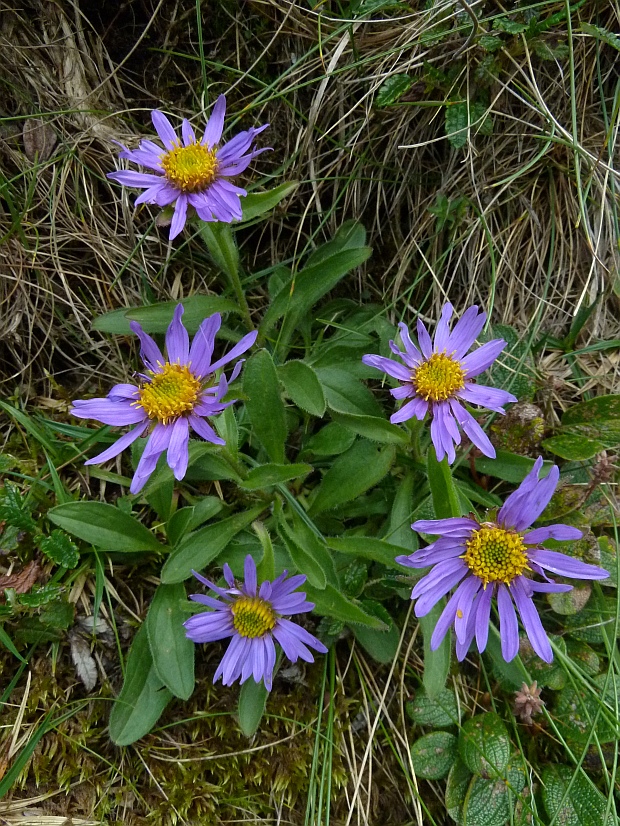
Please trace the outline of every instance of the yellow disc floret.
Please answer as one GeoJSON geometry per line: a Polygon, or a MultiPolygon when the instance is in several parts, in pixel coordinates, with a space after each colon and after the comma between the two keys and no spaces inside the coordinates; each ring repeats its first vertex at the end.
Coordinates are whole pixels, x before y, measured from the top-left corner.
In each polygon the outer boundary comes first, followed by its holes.
{"type": "Polygon", "coordinates": [[[276,623],[276,615],[271,605],[265,600],[259,597],[242,596],[231,607],[234,627],[240,636],[251,638],[261,637],[269,631],[273,629],[276,623]]]}
{"type": "Polygon", "coordinates": [[[191,193],[202,192],[216,179],[218,168],[218,162],[216,156],[216,149],[210,149],[198,143],[192,143],[188,146],[176,146],[161,156],[161,163],[168,181],[183,192],[191,193]]]}
{"type": "Polygon", "coordinates": [[[191,411],[198,401],[202,388],[202,384],[191,372],[189,366],[166,362],[159,373],[151,373],[153,379],[140,387],[140,399],[134,404],[143,408],[149,418],[167,424],[182,415],[191,411]]]}
{"type": "Polygon", "coordinates": [[[485,587],[490,582],[501,582],[509,584],[529,568],[526,548],[521,535],[498,527],[481,526],[479,530],[474,531],[466,544],[466,552],[463,557],[467,565],[473,574],[482,580],[485,587]]]}
{"type": "Polygon", "coordinates": [[[464,387],[465,381],[465,372],[460,363],[444,353],[434,353],[412,373],[412,378],[417,394],[427,401],[443,401],[453,396],[456,392],[464,387]]]}

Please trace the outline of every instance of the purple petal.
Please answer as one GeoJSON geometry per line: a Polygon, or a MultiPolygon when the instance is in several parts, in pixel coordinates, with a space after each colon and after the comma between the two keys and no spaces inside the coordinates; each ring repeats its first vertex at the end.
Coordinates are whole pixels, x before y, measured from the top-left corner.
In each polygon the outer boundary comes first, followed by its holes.
{"type": "Polygon", "coordinates": [[[312,604],[306,601],[304,593],[297,592],[284,597],[281,597],[275,600],[271,597],[271,602],[274,608],[279,614],[289,616],[306,612],[312,610],[312,604]]]}
{"type": "Polygon", "coordinates": [[[214,684],[221,677],[224,685],[231,685],[240,675],[242,663],[247,655],[247,647],[248,638],[244,638],[236,634],[230,642],[224,655],[214,675],[214,684]]]}
{"type": "MultiPolygon", "coordinates": [[[[452,424],[449,403],[445,402],[441,403],[434,402],[432,406],[433,415],[430,430],[432,443],[434,445],[438,461],[441,461],[446,454],[449,464],[453,463],[456,457],[454,444],[455,440],[454,435],[454,430],[450,425],[452,424]]],[[[460,443],[460,436],[457,430],[456,435],[460,443]]]]}
{"type": "Polygon", "coordinates": [[[432,535],[457,537],[460,538],[469,538],[472,531],[480,529],[479,523],[472,519],[464,517],[453,517],[437,520],[418,520],[411,525],[412,529],[418,532],[432,535]]]}
{"type": "MultiPolygon", "coordinates": [[[[147,189],[136,198],[134,202],[134,207],[143,204],[143,203],[158,204],[162,191],[168,191],[169,186],[166,182],[156,185],[158,186],[153,186],[147,189]]],[[[177,196],[179,192],[175,190],[173,201],[177,196]]]]}
{"type": "Polygon", "coordinates": [[[184,312],[184,308],[182,304],[178,304],[175,308],[173,318],[168,328],[166,335],[166,349],[169,362],[183,365],[187,364],[189,356],[189,336],[181,320],[184,312]]]}
{"type": "Polygon", "coordinates": [[[432,342],[429,334],[421,318],[418,318],[417,323],[417,336],[421,351],[425,359],[429,359],[433,353],[432,342]]]}
{"type": "Polygon", "coordinates": [[[450,334],[449,322],[453,313],[453,307],[448,301],[442,308],[441,315],[436,328],[434,340],[434,352],[440,353],[446,350],[449,342],[450,334]]]}
{"type": "Polygon", "coordinates": [[[506,345],[505,340],[497,339],[486,343],[473,352],[461,359],[461,366],[465,372],[465,377],[468,379],[476,376],[483,372],[495,361],[506,345]]]}
{"type": "Polygon", "coordinates": [[[111,401],[106,398],[96,398],[89,400],[75,400],[70,412],[74,417],[86,419],[93,419],[107,425],[120,426],[139,423],[145,420],[145,412],[141,407],[135,406],[127,400],[111,401]]]}
{"type": "Polygon", "coordinates": [[[158,153],[153,153],[147,149],[141,148],[133,150],[126,149],[119,153],[119,158],[123,158],[139,164],[148,168],[162,172],[162,169],[160,157],[162,153],[161,148],[158,148],[158,153]]]}
{"type": "MultiPolygon", "coordinates": [[[[390,418],[390,423],[395,424],[403,422],[415,417],[420,421],[423,420],[428,410],[429,403],[419,396],[415,396],[412,400],[406,403],[396,412],[390,418]]],[[[414,393],[412,385],[406,385],[407,389],[414,393]]]]}
{"type": "Polygon", "coordinates": [[[534,650],[544,661],[550,663],[553,659],[553,654],[549,640],[541,622],[539,615],[530,596],[528,596],[519,577],[513,581],[511,589],[513,596],[521,617],[525,630],[534,650]]]}
{"type": "Polygon", "coordinates": [[[156,131],[163,144],[169,149],[173,149],[179,142],[176,134],[167,117],[160,110],[153,110],[151,114],[151,118],[156,131]]]}
{"type": "Polygon", "coordinates": [[[257,572],[256,565],[252,556],[249,554],[245,556],[244,567],[244,586],[243,591],[251,596],[256,596],[257,590],[257,572]]]}
{"type": "Polygon", "coordinates": [[[211,581],[204,577],[196,571],[192,569],[192,575],[199,581],[204,585],[222,597],[226,599],[230,599],[228,591],[221,588],[211,581]]]}
{"type": "Polygon", "coordinates": [[[539,473],[543,465],[543,461],[542,457],[538,457],[531,470],[526,476],[520,485],[505,501],[498,513],[498,523],[506,527],[513,527],[517,524],[522,524],[524,529],[532,524],[523,518],[523,509],[526,504],[530,494],[535,488],[538,483],[538,479],[539,473]]]}
{"type": "Polygon", "coordinates": [[[431,637],[430,646],[431,650],[435,650],[439,647],[451,625],[453,624],[456,613],[458,601],[460,597],[461,591],[465,588],[469,578],[461,583],[447,603],[439,618],[431,637]]]}
{"type": "Polygon", "coordinates": [[[500,622],[500,631],[502,655],[507,662],[511,661],[517,655],[519,646],[518,623],[516,613],[507,587],[501,582],[498,587],[497,596],[497,600],[500,622]]]}
{"type": "Polygon", "coordinates": [[[254,343],[258,334],[258,331],[252,331],[244,336],[230,351],[217,361],[211,365],[211,372],[215,372],[218,369],[247,351],[254,343]]]}
{"type": "Polygon", "coordinates": [[[418,366],[423,360],[422,355],[418,348],[414,344],[410,336],[408,328],[404,322],[400,322],[398,326],[400,337],[406,352],[412,362],[413,365],[418,366]]]}
{"type": "Polygon", "coordinates": [[[88,460],[84,464],[86,465],[99,464],[107,461],[117,456],[127,447],[140,437],[150,422],[147,420],[119,438],[115,443],[103,452],[88,460]]]}
{"type": "Polygon", "coordinates": [[[397,400],[402,400],[410,397],[415,396],[415,390],[412,384],[404,384],[397,387],[389,389],[390,394],[397,400]]]}
{"type": "Polygon", "coordinates": [[[187,195],[183,193],[177,199],[170,227],[169,239],[172,240],[182,231],[186,223],[187,205],[187,195]]]}
{"type": "Polygon", "coordinates": [[[172,433],[167,453],[167,462],[177,480],[183,479],[186,473],[189,459],[188,447],[189,437],[189,427],[187,418],[183,417],[177,418],[172,427],[172,433]]]}
{"type": "Polygon", "coordinates": [[[201,379],[208,375],[212,371],[210,365],[214,347],[215,337],[221,326],[221,314],[215,313],[202,322],[192,342],[191,348],[189,352],[189,360],[191,364],[192,373],[196,376],[201,379]]]}
{"type": "Polygon", "coordinates": [[[465,311],[463,315],[455,325],[450,336],[446,347],[447,353],[457,360],[461,360],[473,344],[484,326],[487,316],[484,312],[478,313],[478,307],[475,304],[465,311]]]}
{"type": "MultiPolygon", "coordinates": [[[[417,552],[409,556],[401,557],[397,557],[396,561],[408,567],[417,568],[422,568],[437,564],[464,554],[466,550],[465,545],[450,542],[448,546],[438,549],[435,547],[427,553],[417,552]],[[409,560],[403,563],[403,559],[409,560]]],[[[430,545],[423,549],[426,552],[430,545]]]]}
{"type": "MultiPolygon", "coordinates": [[[[272,587],[272,600],[276,600],[289,594],[305,583],[306,579],[306,575],[300,574],[288,577],[288,571],[285,571],[271,583],[272,587]]],[[[305,593],[303,595],[305,598],[305,593]]]]}
{"type": "Polygon", "coordinates": [[[559,481],[559,469],[554,464],[546,477],[538,481],[533,489],[524,498],[521,504],[521,518],[516,522],[514,526],[516,530],[520,531],[531,525],[542,513],[551,499],[559,481]]]}
{"type": "Polygon", "coordinates": [[[551,593],[565,593],[573,589],[573,586],[568,584],[562,584],[551,582],[540,583],[532,580],[527,580],[527,583],[532,592],[551,593]]]}
{"type": "Polygon", "coordinates": [[[135,472],[130,488],[130,493],[138,493],[144,486],[146,482],[155,469],[160,456],[168,447],[172,429],[158,422],[152,432],[135,472]]]}
{"type": "Polygon", "coordinates": [[[404,382],[411,382],[411,373],[409,369],[391,359],[372,354],[367,354],[362,357],[362,362],[366,365],[386,373],[392,377],[404,382]]]}
{"type": "Polygon", "coordinates": [[[476,623],[475,630],[477,646],[480,653],[485,650],[488,639],[491,606],[493,593],[494,589],[492,585],[486,585],[488,586],[480,592],[477,602],[476,611],[476,623]]]}
{"type": "Polygon", "coordinates": [[[188,597],[194,601],[212,608],[217,611],[223,611],[227,610],[229,606],[215,598],[201,594],[192,594],[188,597]]]}
{"type": "Polygon", "coordinates": [[[269,125],[263,125],[262,127],[256,128],[250,128],[249,130],[240,132],[222,146],[217,152],[217,158],[223,167],[230,163],[236,163],[245,153],[250,147],[256,136],[265,129],[269,125]]]}
{"type": "Polygon", "coordinates": [[[305,629],[288,619],[279,618],[273,630],[273,634],[281,645],[286,655],[291,661],[295,662],[298,656],[309,662],[314,662],[314,657],[310,653],[306,647],[307,646],[314,649],[320,653],[326,653],[327,649],[322,643],[305,629]],[[288,646],[288,651],[281,640],[285,639],[288,646]]]}
{"type": "Polygon", "coordinates": [[[211,114],[207,122],[204,135],[202,140],[202,144],[210,148],[214,147],[221,139],[223,128],[226,109],[226,97],[222,94],[217,98],[211,114]]]}
{"type": "Polygon", "coordinates": [[[474,576],[469,576],[465,581],[457,602],[454,624],[457,640],[464,644],[466,640],[471,612],[476,612],[476,604],[475,599],[478,592],[482,587],[482,581],[474,576]]]}
{"type": "Polygon", "coordinates": [[[609,577],[609,572],[596,565],[586,563],[561,553],[548,550],[537,549],[529,551],[529,558],[538,565],[545,569],[562,576],[571,578],[601,580],[609,577]]]}
{"type": "Polygon", "coordinates": [[[485,407],[499,413],[505,413],[503,405],[517,401],[516,397],[506,391],[496,388],[473,384],[469,381],[461,390],[457,391],[456,396],[464,401],[485,407]]]}
{"type": "Polygon", "coordinates": [[[182,124],[182,135],[185,148],[186,147],[196,142],[195,134],[193,129],[190,123],[187,119],[183,119],[182,124]]]}
{"type": "Polygon", "coordinates": [[[526,545],[537,545],[551,538],[559,541],[576,540],[581,539],[583,535],[582,531],[574,527],[563,524],[555,524],[550,526],[535,529],[526,534],[523,538],[526,545]]]}
{"type": "Polygon", "coordinates": [[[193,413],[189,415],[188,420],[191,427],[200,437],[213,444],[224,445],[226,444],[225,440],[218,436],[214,429],[203,419],[193,413]]]}
{"type": "Polygon", "coordinates": [[[473,416],[454,398],[450,400],[450,406],[460,426],[469,438],[481,451],[485,455],[491,458],[495,458],[496,454],[495,449],[491,443],[487,436],[473,416]]]}
{"type": "Polygon", "coordinates": [[[455,568],[450,574],[445,576],[434,583],[434,587],[430,588],[421,596],[417,599],[414,610],[416,617],[424,617],[434,606],[443,597],[465,577],[469,579],[468,574],[468,568],[462,560],[457,560],[462,564],[455,568]]]}
{"type": "Polygon", "coordinates": [[[147,369],[154,373],[159,372],[165,361],[165,360],[159,348],[151,336],[146,333],[138,322],[134,321],[130,321],[130,330],[139,337],[141,348],[140,356],[147,369]]]}
{"type": "Polygon", "coordinates": [[[224,614],[221,612],[203,612],[190,617],[184,624],[186,631],[186,637],[197,643],[203,643],[217,641],[231,636],[236,633],[229,613],[224,614]]]}
{"type": "Polygon", "coordinates": [[[161,186],[157,192],[155,197],[155,201],[158,206],[164,207],[174,202],[179,196],[180,192],[176,187],[168,183],[161,186]]]}
{"type": "Polygon", "coordinates": [[[475,635],[475,618],[476,620],[475,610],[472,610],[469,614],[465,631],[461,639],[457,638],[456,647],[456,653],[458,661],[465,659],[475,635]]]}
{"type": "Polygon", "coordinates": [[[107,174],[108,178],[126,186],[138,188],[143,188],[161,185],[162,181],[161,175],[147,173],[143,173],[132,170],[121,170],[107,174]]]}
{"type": "Polygon", "coordinates": [[[274,643],[271,635],[266,635],[263,638],[263,643],[265,650],[265,660],[264,683],[266,690],[271,692],[272,686],[273,672],[274,672],[276,660],[276,652],[274,643]]]}
{"type": "Polygon", "coordinates": [[[222,176],[235,176],[246,170],[247,168],[254,159],[255,153],[251,153],[240,159],[235,163],[230,163],[224,166],[220,166],[217,173],[222,176]]]}

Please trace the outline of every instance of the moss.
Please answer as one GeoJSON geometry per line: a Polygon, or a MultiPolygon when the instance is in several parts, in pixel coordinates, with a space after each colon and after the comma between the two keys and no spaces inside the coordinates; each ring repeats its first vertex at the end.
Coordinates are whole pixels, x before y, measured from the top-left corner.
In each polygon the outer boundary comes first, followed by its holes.
{"type": "Polygon", "coordinates": [[[490,429],[491,439],[496,448],[506,450],[521,455],[537,456],[540,452],[540,445],[545,433],[545,423],[542,411],[539,407],[529,402],[518,402],[510,408],[506,416],[496,418],[490,429]]]}

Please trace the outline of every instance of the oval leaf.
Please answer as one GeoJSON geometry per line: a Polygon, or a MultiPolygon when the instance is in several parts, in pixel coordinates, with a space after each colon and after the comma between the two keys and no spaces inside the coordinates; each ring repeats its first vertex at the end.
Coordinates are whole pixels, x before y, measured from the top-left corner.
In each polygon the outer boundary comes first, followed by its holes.
{"type": "Polygon", "coordinates": [[[203,320],[215,312],[240,314],[239,306],[231,300],[218,296],[193,295],[190,299],[163,302],[141,307],[118,309],[102,315],[95,318],[92,324],[93,329],[113,334],[131,335],[130,322],[137,321],[147,333],[165,333],[172,319],[176,307],[180,302],[184,307],[183,323],[190,334],[194,334],[203,320]]]}
{"type": "Polygon", "coordinates": [[[120,746],[129,745],[149,733],[172,697],[170,692],[158,677],[153,664],[147,636],[146,626],[143,624],[138,631],[132,644],[127,661],[123,687],[112,708],[109,724],[110,737],[115,744],[120,746]]]}
{"type": "Polygon", "coordinates": [[[280,464],[270,463],[251,469],[246,478],[239,486],[247,490],[253,490],[260,489],[274,485],[283,483],[308,474],[313,470],[312,466],[304,463],[290,464],[280,464]]]}
{"type": "Polygon", "coordinates": [[[329,583],[324,589],[320,590],[307,583],[303,587],[308,599],[315,604],[314,612],[320,615],[333,618],[349,624],[358,624],[381,630],[387,630],[384,622],[366,611],[357,603],[343,595],[329,583]]]}
{"type": "Polygon", "coordinates": [[[394,444],[405,444],[409,441],[406,431],[392,424],[385,419],[373,416],[333,412],[333,420],[355,433],[375,442],[394,444]]]}
{"type": "Polygon", "coordinates": [[[165,549],[147,528],[132,516],[109,504],[98,502],[81,501],[59,505],[49,510],[47,515],[52,522],[71,534],[103,550],[122,552],[164,551],[165,549]]]}
{"type": "Polygon", "coordinates": [[[495,778],[503,774],[508,764],[510,756],[510,740],[505,725],[499,716],[493,712],[487,712],[471,719],[464,723],[459,734],[459,749],[462,760],[472,772],[486,778],[495,778]]]}
{"type": "Polygon", "coordinates": [[[326,537],[326,544],[334,550],[355,557],[359,557],[380,563],[406,574],[405,569],[395,561],[395,557],[403,554],[403,549],[397,545],[393,545],[383,540],[364,536],[344,536],[342,537],[326,537]]]}
{"type": "Polygon", "coordinates": [[[263,682],[257,683],[251,677],[245,681],[241,687],[239,696],[238,711],[239,725],[244,735],[249,738],[253,736],[257,730],[265,710],[267,698],[269,693],[265,687],[263,682]]]}
{"type": "Polygon", "coordinates": [[[440,779],[446,776],[457,758],[457,737],[447,732],[433,732],[418,739],[411,748],[411,761],[417,775],[425,779],[434,780],[440,779]]]}
{"type": "Polygon", "coordinates": [[[176,584],[192,576],[192,569],[200,571],[217,557],[224,549],[235,535],[257,518],[264,509],[264,506],[258,506],[248,511],[245,511],[205,527],[184,538],[166,561],[161,572],[161,581],[165,584],[176,584]]]}
{"type": "Polygon", "coordinates": [[[182,584],[168,585],[161,584],[156,590],[146,620],[147,633],[154,667],[160,680],[175,696],[185,700],[189,699],[194,689],[194,643],[186,637],[183,623],[187,616],[183,606],[186,602],[185,588],[182,584]]]}
{"type": "Polygon", "coordinates": [[[310,509],[311,515],[331,509],[356,498],[378,483],[389,471],[395,457],[394,446],[389,446],[379,451],[370,441],[362,440],[356,443],[345,453],[338,457],[323,479],[310,509]]]}
{"type": "Polygon", "coordinates": [[[279,376],[284,386],[286,395],[300,408],[310,414],[319,417],[323,416],[326,406],[324,392],[315,370],[304,362],[294,360],[289,361],[278,369],[279,376]]]}
{"type": "Polygon", "coordinates": [[[247,397],[246,408],[255,433],[273,462],[280,463],[285,462],[285,443],[287,435],[285,412],[277,372],[270,354],[265,349],[255,353],[246,363],[244,372],[243,385],[247,397]]]}
{"type": "Polygon", "coordinates": [[[556,823],[566,826],[611,826],[617,822],[613,807],[606,819],[607,801],[587,777],[582,770],[563,765],[551,765],[546,766],[542,774],[543,786],[543,802],[548,815],[556,823]]]}
{"type": "Polygon", "coordinates": [[[435,697],[430,698],[423,687],[416,691],[414,700],[408,703],[406,709],[410,717],[419,725],[437,728],[449,727],[460,723],[460,717],[457,702],[454,692],[446,688],[442,689],[435,697]]]}

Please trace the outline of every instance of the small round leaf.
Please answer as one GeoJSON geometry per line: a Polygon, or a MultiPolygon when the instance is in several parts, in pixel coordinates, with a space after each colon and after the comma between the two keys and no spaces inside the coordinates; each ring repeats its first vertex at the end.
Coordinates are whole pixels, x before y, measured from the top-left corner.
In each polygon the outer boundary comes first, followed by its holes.
{"type": "Polygon", "coordinates": [[[508,763],[510,755],[510,739],[506,728],[500,717],[495,712],[489,712],[477,716],[468,721],[462,726],[459,736],[459,752],[463,761],[472,772],[486,778],[495,778],[499,775],[503,775],[508,763]]]}
{"type": "Polygon", "coordinates": [[[416,773],[421,778],[433,780],[440,779],[446,776],[457,757],[457,737],[447,732],[434,732],[420,738],[411,748],[411,760],[416,773]]]}

